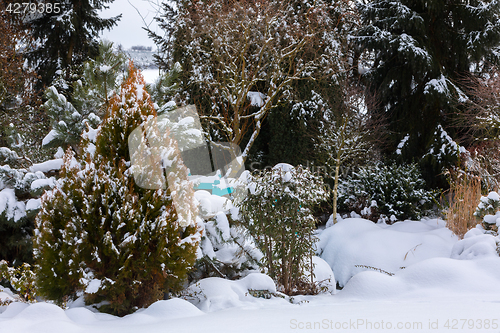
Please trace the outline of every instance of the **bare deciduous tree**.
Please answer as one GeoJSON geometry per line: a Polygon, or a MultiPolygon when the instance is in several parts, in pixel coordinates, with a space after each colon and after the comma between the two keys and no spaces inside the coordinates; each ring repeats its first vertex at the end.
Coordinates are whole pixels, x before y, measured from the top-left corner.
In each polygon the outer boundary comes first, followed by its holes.
{"type": "Polygon", "coordinates": [[[235,145],[243,144],[241,164],[246,159],[252,146],[261,130],[263,121],[270,111],[284,99],[292,99],[291,84],[299,80],[314,80],[320,76],[333,77],[346,71],[346,62],[342,52],[343,43],[338,27],[338,23],[332,14],[341,5],[330,5],[323,1],[312,2],[308,8],[298,8],[293,1],[259,1],[243,0],[226,3],[222,1],[207,1],[193,3],[180,11],[180,27],[186,31],[186,37],[189,41],[185,49],[192,62],[190,77],[190,84],[196,85],[209,96],[210,110],[202,115],[203,119],[207,120],[218,137],[222,138],[235,145]]]}
{"type": "Polygon", "coordinates": [[[461,82],[464,91],[471,97],[461,100],[464,110],[459,119],[458,126],[466,129],[468,134],[464,143],[468,146],[467,152],[462,154],[463,166],[467,173],[481,178],[482,187],[484,191],[496,190],[500,185],[500,155],[499,151],[500,143],[500,68],[489,64],[490,70],[486,73],[479,76],[474,76],[470,75],[463,78],[461,82]]]}
{"type": "Polygon", "coordinates": [[[339,176],[340,168],[348,163],[355,165],[362,165],[374,160],[387,135],[385,118],[377,114],[373,114],[369,111],[375,109],[376,104],[376,100],[373,96],[365,94],[358,88],[345,86],[344,90],[343,105],[339,108],[335,110],[329,109],[325,110],[325,124],[319,129],[318,138],[318,147],[325,152],[327,156],[327,163],[329,167],[335,170],[333,178],[334,182],[333,193],[333,221],[336,223],[339,176]]]}

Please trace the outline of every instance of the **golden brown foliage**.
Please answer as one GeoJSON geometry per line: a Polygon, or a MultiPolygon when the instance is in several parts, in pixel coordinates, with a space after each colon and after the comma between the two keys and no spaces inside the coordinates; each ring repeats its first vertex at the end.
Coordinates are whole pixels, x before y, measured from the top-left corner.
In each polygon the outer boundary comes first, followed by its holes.
{"type": "Polygon", "coordinates": [[[459,174],[452,174],[451,179],[449,198],[451,198],[450,202],[450,206],[446,213],[447,227],[456,235],[457,235],[461,240],[468,230],[476,226],[477,220],[474,214],[481,195],[481,181],[479,177],[470,176],[465,174],[457,173],[459,174]]]}

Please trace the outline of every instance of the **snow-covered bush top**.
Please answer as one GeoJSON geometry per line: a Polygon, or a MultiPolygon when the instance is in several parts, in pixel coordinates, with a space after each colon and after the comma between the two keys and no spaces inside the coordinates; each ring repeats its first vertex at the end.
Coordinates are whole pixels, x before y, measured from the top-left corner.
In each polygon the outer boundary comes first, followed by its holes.
{"type": "Polygon", "coordinates": [[[433,202],[435,197],[434,193],[424,189],[425,183],[421,176],[416,164],[409,165],[380,165],[363,167],[357,172],[343,180],[340,185],[339,205],[343,211],[355,211],[360,215],[366,206],[377,210],[377,214],[369,214],[376,222],[379,217],[384,220],[388,219],[392,221],[397,220],[411,219],[416,220],[426,213],[427,210],[433,202]]]}
{"type": "Polygon", "coordinates": [[[482,220],[483,225],[484,229],[488,230],[492,230],[495,232],[497,232],[500,225],[500,195],[496,192],[492,191],[486,196],[482,196],[479,203],[477,208],[474,214],[478,219],[482,220]]]}
{"type": "Polygon", "coordinates": [[[423,156],[429,155],[434,156],[439,164],[447,160],[454,159],[458,158],[459,154],[466,151],[464,147],[458,145],[449,135],[443,128],[441,125],[438,125],[434,133],[434,140],[430,147],[429,151],[423,156]]]}
{"type": "Polygon", "coordinates": [[[303,203],[304,206],[315,204],[326,198],[327,194],[326,190],[322,183],[318,183],[318,179],[308,169],[296,168],[289,164],[283,163],[279,163],[273,167],[270,171],[265,173],[257,177],[251,175],[248,179],[248,188],[251,194],[264,198],[268,198],[278,196],[282,198],[288,197],[293,200],[297,200],[303,203]]]}

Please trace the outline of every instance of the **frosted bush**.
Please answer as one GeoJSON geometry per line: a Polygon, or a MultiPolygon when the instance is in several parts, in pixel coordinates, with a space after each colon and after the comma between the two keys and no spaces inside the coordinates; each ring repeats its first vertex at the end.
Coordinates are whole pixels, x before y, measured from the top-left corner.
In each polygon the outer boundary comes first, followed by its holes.
{"type": "Polygon", "coordinates": [[[491,192],[486,196],[482,196],[479,203],[475,213],[474,214],[482,223],[484,229],[492,232],[497,233],[500,226],[500,195],[496,192],[491,192]]]}
{"type": "Polygon", "coordinates": [[[308,170],[300,167],[296,168],[287,164],[278,164],[270,170],[263,171],[250,177],[249,194],[242,202],[241,211],[246,226],[264,255],[261,261],[267,272],[287,294],[306,292],[310,292],[312,286],[302,273],[312,269],[312,258],[315,239],[313,233],[316,221],[311,212],[313,206],[327,199],[327,195],[321,179],[313,174],[308,170]]]}
{"type": "Polygon", "coordinates": [[[358,214],[375,222],[381,220],[391,222],[408,219],[417,220],[428,213],[435,199],[435,193],[424,188],[425,182],[421,177],[418,167],[414,164],[408,165],[380,165],[363,167],[342,181],[340,185],[339,206],[345,212],[354,211],[358,214]]]}

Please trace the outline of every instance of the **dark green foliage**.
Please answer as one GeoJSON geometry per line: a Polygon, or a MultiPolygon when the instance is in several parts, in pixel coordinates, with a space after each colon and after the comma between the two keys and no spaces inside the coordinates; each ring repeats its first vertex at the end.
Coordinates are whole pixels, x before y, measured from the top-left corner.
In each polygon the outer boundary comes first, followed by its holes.
{"type": "Polygon", "coordinates": [[[0,163],[5,165],[0,165],[0,259],[6,260],[12,264],[17,266],[23,262],[32,263],[32,242],[31,237],[33,232],[34,218],[38,210],[37,200],[45,189],[50,189],[53,185],[53,180],[47,180],[45,175],[41,172],[30,172],[19,165],[24,161],[13,151],[5,147],[0,147],[0,163]],[[39,179],[38,185],[33,183],[39,179]]]}
{"type": "Polygon", "coordinates": [[[488,196],[482,196],[476,210],[474,214],[481,222],[484,229],[494,233],[498,233],[499,222],[497,224],[497,220],[500,216],[500,197],[497,192],[490,192],[488,196]]]}
{"type": "Polygon", "coordinates": [[[76,152],[80,153],[80,144],[82,132],[90,127],[96,129],[110,104],[110,99],[119,87],[118,77],[126,72],[125,67],[126,59],[124,55],[113,51],[113,44],[109,42],[101,42],[99,46],[99,56],[94,60],[89,60],[83,63],[81,75],[72,74],[72,79],[68,82],[62,74],[45,93],[46,102],[42,106],[49,116],[52,123],[52,129],[43,142],[43,147],[56,147],[61,146],[65,149],[70,145],[76,152]]]}
{"type": "Polygon", "coordinates": [[[241,210],[246,226],[264,255],[262,259],[262,264],[268,273],[282,288],[286,294],[299,293],[305,290],[308,283],[304,277],[304,271],[311,271],[311,257],[314,252],[313,245],[315,241],[313,234],[316,220],[310,212],[313,206],[326,199],[326,193],[322,180],[306,169],[300,167],[296,169],[286,164],[281,164],[252,177],[249,187],[251,191],[242,203],[241,210]]]}
{"type": "Polygon", "coordinates": [[[50,4],[53,8],[60,7],[60,12],[46,10],[43,14],[38,15],[28,23],[32,31],[33,36],[37,41],[39,45],[28,54],[29,61],[34,64],[42,78],[40,84],[48,85],[55,78],[57,70],[68,69],[72,66],[80,65],[89,58],[95,58],[98,54],[98,36],[102,30],[112,28],[122,15],[113,18],[103,19],[98,16],[98,11],[107,8],[106,4],[113,2],[115,0],[45,0],[45,7],[50,4]]]}
{"type": "Polygon", "coordinates": [[[158,110],[159,116],[163,112],[168,111],[168,108],[165,110],[164,106],[169,102],[173,100],[175,96],[179,89],[178,81],[182,71],[181,65],[179,63],[175,63],[171,70],[165,73],[159,77],[151,89],[151,97],[155,103],[159,104],[160,110],[158,110]]]}
{"type": "MultiPolygon", "coordinates": [[[[87,304],[96,304],[99,310],[121,316],[132,312],[139,307],[145,307],[162,298],[164,292],[178,291],[194,263],[199,233],[194,221],[179,218],[181,205],[174,207],[175,195],[186,195],[182,198],[188,202],[192,195],[192,189],[183,190],[174,186],[175,194],[170,185],[178,179],[169,179],[169,189],[147,189],[139,187],[131,173],[128,140],[130,133],[150,117],[156,116],[143,79],[135,69],[131,69],[128,79],[122,86],[120,94],[111,99],[107,117],[100,127],[94,144],[91,139],[84,139],[84,159],[81,164],[75,160],[71,150],[67,151],[60,181],[54,191],[47,193],[42,199],[42,210],[36,221],[37,231],[35,256],[39,266],[38,281],[40,294],[61,303],[68,299],[74,299],[78,293],[83,293],[87,304]]],[[[182,181],[187,179],[187,171],[179,159],[173,158],[176,175],[182,181]]],[[[165,132],[163,138],[166,147],[179,156],[174,143],[165,132]]]]}
{"type": "Polygon", "coordinates": [[[394,165],[380,165],[363,167],[352,175],[341,181],[339,191],[339,210],[348,212],[355,211],[365,217],[369,217],[376,222],[380,218],[386,221],[404,220],[406,219],[419,220],[431,209],[436,197],[435,193],[424,189],[425,183],[416,164],[404,165],[394,165]]]}
{"type": "MultiPolygon", "coordinates": [[[[372,58],[373,67],[363,76],[380,99],[380,111],[386,114],[390,122],[391,142],[388,148],[389,153],[393,153],[400,141],[409,133],[408,152],[405,156],[405,161],[410,162],[421,158],[428,151],[438,125],[443,126],[454,139],[462,133],[449,129],[457,115],[461,111],[457,104],[465,100],[466,96],[455,83],[467,73],[478,73],[483,69],[485,60],[494,57],[495,51],[500,45],[500,27],[499,4],[496,0],[488,2],[455,0],[449,1],[413,1],[401,0],[395,1],[377,0],[357,3],[363,20],[363,25],[353,40],[359,51],[368,51],[372,58]]],[[[435,175],[425,177],[430,186],[443,185],[444,179],[435,179],[435,175]]],[[[440,172],[441,166],[436,168],[427,162],[423,167],[427,173],[440,172]]]]}
{"type": "Polygon", "coordinates": [[[5,189],[0,192],[0,199],[1,203],[0,212],[0,259],[3,259],[16,265],[22,262],[32,262],[32,257],[31,253],[32,249],[31,238],[31,234],[33,230],[33,219],[29,219],[18,206],[18,204],[24,204],[15,200],[14,193],[8,191],[11,189],[5,189]],[[14,198],[14,200],[6,201],[7,197],[14,198]]]}
{"type": "MultiPolygon", "coordinates": [[[[460,162],[460,153],[465,151],[465,149],[457,144],[439,124],[433,133],[433,139],[429,144],[427,153],[423,155],[422,159],[419,161],[419,165],[422,166],[422,175],[424,179],[430,179],[432,183],[439,183],[444,176],[446,170],[452,168],[460,162]]],[[[408,149],[402,150],[408,155],[408,149]]]]}

